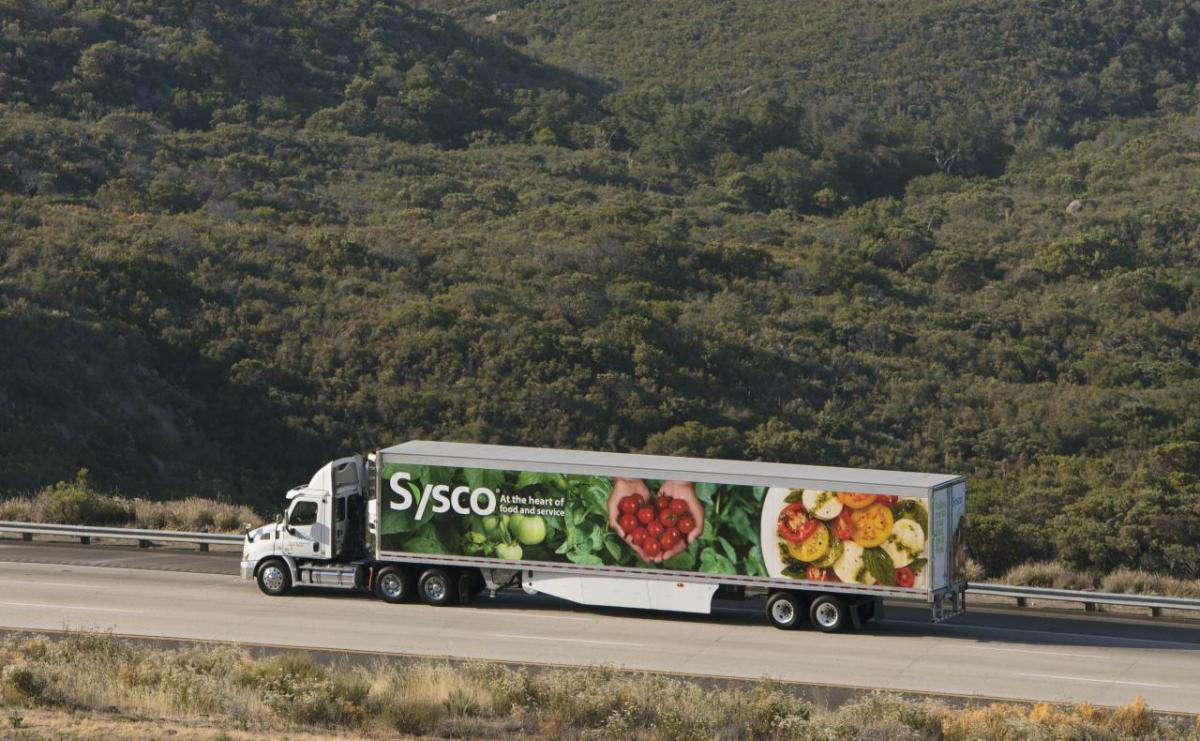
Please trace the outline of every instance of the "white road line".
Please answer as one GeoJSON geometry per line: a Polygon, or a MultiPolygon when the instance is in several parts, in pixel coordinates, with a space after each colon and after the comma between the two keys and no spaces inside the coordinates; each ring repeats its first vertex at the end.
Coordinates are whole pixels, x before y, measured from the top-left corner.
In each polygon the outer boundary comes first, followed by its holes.
{"type": "Polygon", "coordinates": [[[1066,675],[1057,675],[1036,673],[1016,672],[1016,676],[1021,676],[1039,678],[1109,684],[1174,689],[1182,689],[1177,685],[1162,684],[1156,683],[1123,681],[1119,680],[1090,678],[1066,675]]]}
{"type": "Polygon", "coordinates": [[[522,614],[520,618],[533,618],[572,621],[578,621],[591,622],[595,620],[589,617],[569,616],[548,615],[530,614],[522,614]]]}
{"type": "Polygon", "coordinates": [[[87,606],[61,605],[37,603],[15,602],[6,602],[0,602],[0,605],[11,606],[31,607],[51,609],[60,609],[105,612],[132,613],[140,613],[144,612],[143,610],[112,608],[107,608],[87,606]]]}
{"type": "Polygon", "coordinates": [[[58,582],[48,583],[43,581],[31,580],[22,580],[0,579],[0,583],[7,584],[18,584],[28,586],[65,587],[95,589],[107,589],[110,587],[100,586],[94,584],[72,583],[64,583],[58,582]]]}
{"type": "Polygon", "coordinates": [[[632,647],[640,647],[645,645],[641,643],[585,639],[569,638],[563,638],[543,636],[535,636],[515,634],[489,633],[491,637],[514,639],[560,642],[569,642],[602,645],[610,645],[632,647]]]}
{"type": "Polygon", "coordinates": [[[1052,651],[1048,651],[1025,649],[984,646],[973,646],[972,648],[980,650],[1020,653],[1051,656],[1058,656],[1074,658],[1086,658],[1093,659],[1108,660],[1110,657],[1095,654],[1087,654],[1052,651]]]}

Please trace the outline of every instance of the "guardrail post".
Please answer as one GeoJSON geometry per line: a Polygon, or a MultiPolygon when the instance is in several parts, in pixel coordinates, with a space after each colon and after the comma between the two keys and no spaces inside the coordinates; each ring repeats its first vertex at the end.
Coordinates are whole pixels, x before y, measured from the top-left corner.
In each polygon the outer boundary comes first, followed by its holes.
{"type": "Polygon", "coordinates": [[[33,533],[22,533],[22,540],[26,542],[32,541],[33,537],[33,533]]]}
{"type": "Polygon", "coordinates": [[[139,548],[147,548],[151,547],[151,541],[147,540],[138,540],[139,548]]]}
{"type": "Polygon", "coordinates": [[[1151,615],[1153,617],[1161,617],[1161,607],[1150,607],[1151,615]]]}
{"type": "Polygon", "coordinates": [[[1097,604],[1093,602],[1083,602],[1084,610],[1088,612],[1093,612],[1097,611],[1097,604]]]}
{"type": "Polygon", "coordinates": [[[88,536],[81,536],[80,539],[80,543],[83,544],[87,545],[91,543],[91,538],[88,536]]]}
{"type": "Polygon", "coordinates": [[[1018,607],[1027,607],[1027,599],[1024,597],[1016,597],[1016,603],[1018,607]]]}
{"type": "Polygon", "coordinates": [[[209,544],[207,543],[199,543],[199,550],[203,552],[205,552],[209,551],[209,544]]]}

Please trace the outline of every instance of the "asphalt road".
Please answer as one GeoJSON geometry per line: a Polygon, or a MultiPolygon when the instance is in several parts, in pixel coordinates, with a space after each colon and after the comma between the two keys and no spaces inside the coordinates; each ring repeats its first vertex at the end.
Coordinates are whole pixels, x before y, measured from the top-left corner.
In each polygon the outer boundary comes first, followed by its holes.
{"type": "Polygon", "coordinates": [[[831,636],[811,631],[782,632],[764,624],[760,603],[723,603],[712,616],[699,616],[579,607],[548,598],[509,594],[465,607],[435,608],[419,605],[388,605],[363,595],[310,589],[285,598],[270,599],[236,577],[236,553],[25,543],[0,540],[0,627],[15,629],[104,629],[118,634],[400,654],[492,659],[534,664],[607,665],[624,668],[718,677],[770,677],[794,682],[1026,700],[1085,701],[1102,705],[1125,704],[1140,694],[1154,710],[1200,713],[1200,625],[1103,616],[971,607],[970,613],[947,624],[931,625],[925,607],[888,603],[887,618],[864,631],[831,636]]]}

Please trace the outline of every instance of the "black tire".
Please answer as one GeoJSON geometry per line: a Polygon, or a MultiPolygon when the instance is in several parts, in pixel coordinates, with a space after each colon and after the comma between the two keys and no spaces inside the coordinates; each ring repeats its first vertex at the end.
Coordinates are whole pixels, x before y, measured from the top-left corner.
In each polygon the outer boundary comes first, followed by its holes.
{"type": "Polygon", "coordinates": [[[834,633],[843,630],[850,621],[849,608],[843,599],[835,595],[819,595],[813,600],[809,610],[809,619],[811,624],[818,629],[827,633],[834,633]]]}
{"type": "Polygon", "coordinates": [[[770,596],[766,604],[765,612],[767,619],[774,627],[784,630],[791,630],[800,627],[804,620],[805,612],[803,600],[796,594],[789,592],[776,592],[770,596]]]}
{"type": "Polygon", "coordinates": [[[256,580],[261,591],[270,596],[282,596],[287,594],[292,586],[292,581],[290,571],[284,560],[272,558],[262,563],[257,569],[256,580]]]}
{"type": "Polygon", "coordinates": [[[479,584],[481,580],[476,571],[468,569],[460,572],[458,576],[457,592],[459,604],[469,604],[478,593],[480,591],[479,584]]]}
{"type": "Polygon", "coordinates": [[[417,591],[422,601],[429,605],[440,606],[454,604],[457,600],[458,579],[447,571],[439,568],[432,568],[423,572],[418,582],[417,591]]]}
{"type": "Polygon", "coordinates": [[[383,601],[394,604],[404,602],[410,599],[414,591],[414,587],[412,575],[407,569],[396,566],[388,566],[379,570],[375,575],[373,584],[375,595],[383,601]]]}

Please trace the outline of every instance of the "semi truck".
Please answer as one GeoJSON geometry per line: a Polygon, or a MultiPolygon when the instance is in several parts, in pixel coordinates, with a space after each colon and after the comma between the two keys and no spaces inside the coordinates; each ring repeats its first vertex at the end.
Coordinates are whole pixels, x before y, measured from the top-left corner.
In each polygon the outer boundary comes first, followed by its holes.
{"type": "Polygon", "coordinates": [[[585,605],[708,613],[716,599],[765,598],[765,618],[781,630],[809,625],[827,633],[858,626],[881,615],[883,598],[922,601],[939,622],[965,610],[965,477],[955,475],[445,442],[412,441],[325,464],[306,485],[289,490],[285,509],[273,522],[246,532],[240,573],[268,595],[279,596],[306,585],[369,591],[390,604],[416,599],[433,606],[450,606],[506,590],[549,595],[585,605]]]}

